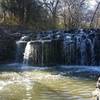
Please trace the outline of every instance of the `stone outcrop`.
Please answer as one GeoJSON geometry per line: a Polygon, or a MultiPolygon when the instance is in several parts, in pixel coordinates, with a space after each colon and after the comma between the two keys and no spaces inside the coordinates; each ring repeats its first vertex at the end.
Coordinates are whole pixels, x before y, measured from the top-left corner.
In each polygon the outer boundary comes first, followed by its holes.
{"type": "Polygon", "coordinates": [[[10,61],[12,61],[14,59],[15,53],[15,49],[16,47],[14,38],[10,35],[8,35],[10,34],[6,32],[2,29],[0,29],[0,63],[4,63],[10,61]]]}

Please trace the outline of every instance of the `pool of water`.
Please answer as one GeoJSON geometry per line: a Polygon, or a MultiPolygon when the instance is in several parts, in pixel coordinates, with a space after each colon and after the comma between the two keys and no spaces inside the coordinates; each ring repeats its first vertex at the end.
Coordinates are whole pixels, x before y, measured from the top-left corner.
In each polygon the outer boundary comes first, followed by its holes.
{"type": "Polygon", "coordinates": [[[0,72],[0,100],[91,100],[92,97],[91,92],[95,90],[95,86],[96,82],[92,80],[84,78],[79,78],[68,76],[63,76],[59,74],[57,74],[57,75],[47,71],[41,70],[43,71],[37,70],[33,70],[35,71],[31,71],[15,72],[0,72]]]}

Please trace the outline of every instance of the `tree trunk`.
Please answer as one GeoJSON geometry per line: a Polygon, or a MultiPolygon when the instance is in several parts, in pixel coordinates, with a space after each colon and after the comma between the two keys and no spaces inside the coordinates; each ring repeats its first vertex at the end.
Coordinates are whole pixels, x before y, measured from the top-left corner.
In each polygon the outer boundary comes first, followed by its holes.
{"type": "Polygon", "coordinates": [[[92,18],[90,24],[90,29],[92,26],[92,24],[94,20],[95,16],[100,5],[100,2],[99,2],[96,8],[92,18]]]}

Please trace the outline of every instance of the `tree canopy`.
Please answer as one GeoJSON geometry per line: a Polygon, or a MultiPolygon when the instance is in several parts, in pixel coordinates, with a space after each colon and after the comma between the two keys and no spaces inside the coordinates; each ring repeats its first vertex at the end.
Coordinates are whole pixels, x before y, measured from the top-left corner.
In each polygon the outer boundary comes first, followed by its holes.
{"type": "Polygon", "coordinates": [[[96,27],[96,28],[100,27],[100,22],[99,24],[100,18],[100,13],[99,11],[100,7],[100,2],[97,0],[96,9],[90,9],[89,0],[1,0],[1,5],[0,18],[0,23],[11,24],[17,24],[29,26],[34,28],[35,29],[42,29],[40,30],[51,29],[62,28],[69,29],[73,28],[88,27],[96,27]]]}

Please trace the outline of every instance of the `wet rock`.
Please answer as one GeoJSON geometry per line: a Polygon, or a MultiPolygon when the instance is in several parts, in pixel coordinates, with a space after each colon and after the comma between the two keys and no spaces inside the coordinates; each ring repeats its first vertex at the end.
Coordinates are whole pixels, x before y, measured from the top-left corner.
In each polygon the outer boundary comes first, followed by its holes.
{"type": "Polygon", "coordinates": [[[9,34],[4,32],[4,30],[0,29],[0,63],[5,62],[7,62],[13,60],[13,59],[15,55],[15,50],[16,46],[15,41],[13,37],[12,38],[10,34],[9,36],[9,34]]]}
{"type": "Polygon", "coordinates": [[[95,65],[100,65],[100,34],[96,34],[96,35],[94,39],[94,61],[95,65]]]}
{"type": "Polygon", "coordinates": [[[61,48],[62,44],[61,43],[63,42],[56,40],[51,41],[53,40],[36,40],[34,41],[29,41],[26,46],[24,54],[24,64],[34,65],[39,66],[48,66],[52,65],[61,64],[62,62],[62,54],[61,50],[62,46],[61,48]]]}

